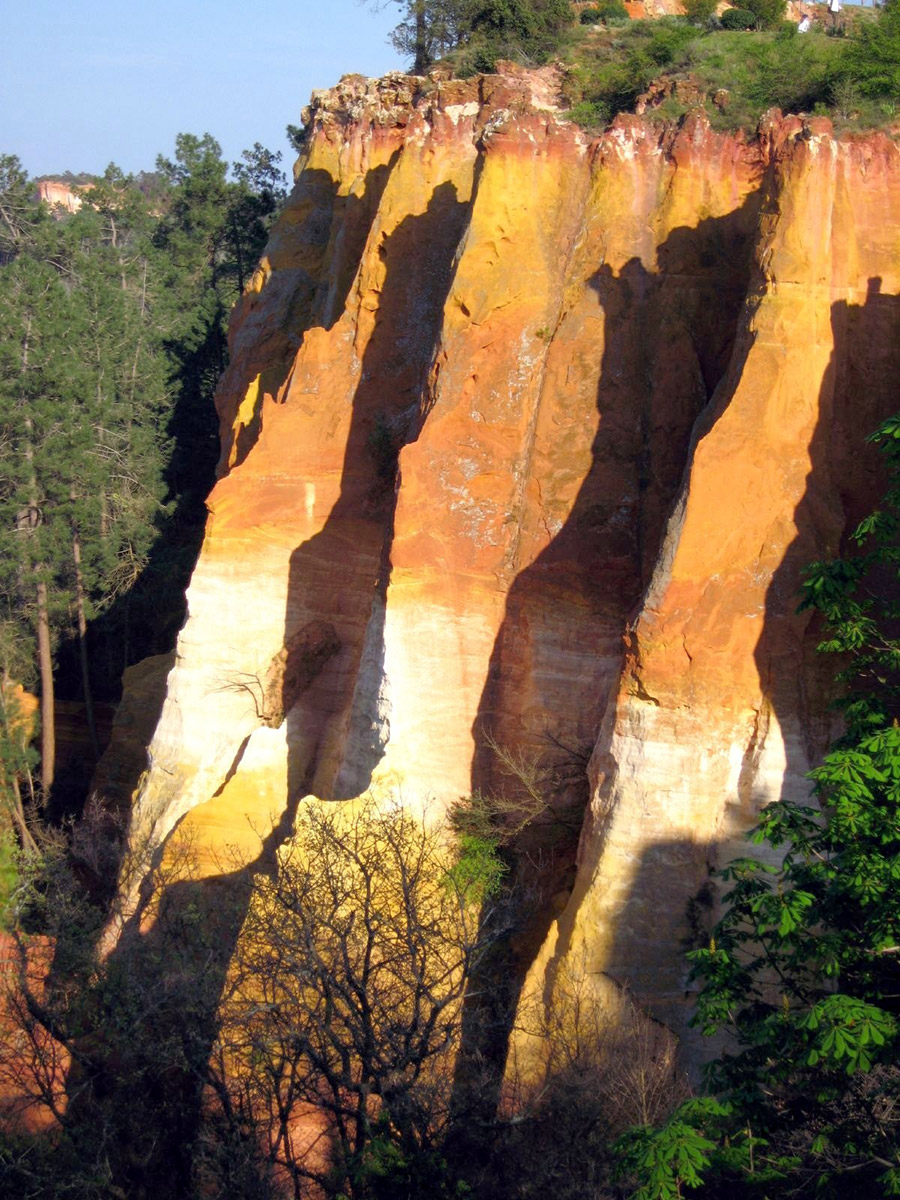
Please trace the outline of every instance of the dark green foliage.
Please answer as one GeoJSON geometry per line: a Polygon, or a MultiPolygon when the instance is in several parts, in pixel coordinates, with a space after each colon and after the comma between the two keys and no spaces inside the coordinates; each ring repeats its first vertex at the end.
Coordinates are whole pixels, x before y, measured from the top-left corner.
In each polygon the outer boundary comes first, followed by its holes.
{"type": "Polygon", "coordinates": [[[762,111],[766,107],[776,106],[786,112],[811,111],[817,103],[825,103],[831,94],[831,71],[826,61],[818,54],[820,39],[776,35],[775,39],[763,45],[748,47],[748,62],[752,65],[753,75],[747,86],[747,94],[752,103],[762,111]]]}
{"type": "MultiPolygon", "coordinates": [[[[460,75],[494,71],[498,60],[506,58],[533,65],[554,56],[569,62],[566,88],[574,120],[598,130],[622,111],[628,111],[653,80],[690,73],[706,85],[708,115],[716,127],[748,127],[773,105],[787,111],[833,111],[837,119],[870,126],[893,116],[900,94],[900,6],[887,3],[877,16],[862,9],[847,19],[839,32],[849,34],[845,40],[812,36],[795,40],[796,25],[785,20],[785,0],[748,0],[743,7],[728,9],[717,19],[713,0],[687,0],[686,17],[630,22],[621,0],[603,0],[579,12],[580,24],[609,26],[610,30],[587,37],[573,29],[572,13],[566,0],[397,0],[407,12],[394,37],[400,51],[413,57],[420,71],[443,54],[460,75]],[[753,33],[725,47],[719,31],[753,33]],[[725,109],[714,106],[712,96],[723,90],[730,94],[725,109]],[[802,42],[789,51],[782,43],[802,42]]],[[[671,119],[685,110],[676,103],[663,106],[658,115],[671,119]]],[[[303,131],[288,131],[299,149],[303,131]]]]}
{"type": "Polygon", "coordinates": [[[810,565],[805,575],[803,607],[817,610],[826,620],[828,635],[819,646],[820,652],[840,655],[841,669],[837,677],[847,690],[839,704],[849,727],[841,745],[850,746],[900,718],[900,641],[893,635],[898,605],[892,589],[900,558],[900,415],[886,421],[869,440],[879,445],[889,468],[889,484],[880,506],[861,522],[853,537],[856,552],[851,556],[810,565]]]}
{"type": "Polygon", "coordinates": [[[470,27],[468,19],[469,0],[395,0],[404,11],[404,18],[391,34],[391,42],[401,55],[412,60],[413,68],[416,72],[423,72],[428,66],[454,48],[466,35],[470,27]]]}
{"type": "Polygon", "coordinates": [[[696,36],[696,30],[683,20],[663,18],[657,21],[636,22],[624,32],[620,43],[615,45],[613,54],[607,47],[600,47],[568,74],[567,89],[573,103],[572,118],[589,125],[603,125],[618,113],[631,109],[637,98],[664,69],[677,61],[683,50],[696,36]]]}
{"type": "Polygon", "coordinates": [[[636,99],[655,81],[675,84],[675,95],[657,109],[648,109],[650,118],[673,119],[685,112],[679,104],[678,87],[683,79],[694,94],[699,83],[711,123],[718,128],[754,127],[762,113],[774,105],[786,112],[834,111],[837,120],[873,121],[892,111],[885,102],[878,113],[873,102],[865,99],[848,73],[847,55],[850,42],[816,36],[796,37],[794,25],[783,23],[773,31],[753,32],[756,19],[747,10],[731,9],[723,13],[722,23],[742,28],[746,36],[735,38],[727,29],[702,32],[690,20],[666,18],[655,21],[635,21],[616,31],[582,42],[566,75],[565,90],[572,106],[571,116],[591,128],[601,128],[619,112],[632,110],[636,99]],[[722,105],[712,99],[720,90],[728,94],[722,105]]]}
{"type": "Polygon", "coordinates": [[[474,0],[468,17],[473,30],[486,30],[505,37],[519,38],[525,41],[544,35],[554,35],[571,22],[571,7],[563,0],[474,0]]]}
{"type": "Polygon", "coordinates": [[[744,6],[747,10],[753,13],[756,20],[756,27],[760,29],[774,29],[781,23],[785,16],[786,8],[786,0],[743,0],[744,6]]]}
{"type": "Polygon", "coordinates": [[[724,30],[733,31],[743,31],[751,29],[756,25],[756,15],[748,9],[740,8],[731,8],[722,13],[720,20],[724,30]]]}
{"type": "MultiPolygon", "coordinates": [[[[0,599],[33,664],[36,642],[44,640],[40,691],[48,698],[55,683],[67,699],[116,698],[122,669],[140,657],[168,649],[182,618],[179,598],[196,554],[217,455],[217,423],[211,397],[226,359],[225,328],[228,312],[254,269],[284,190],[277,159],[257,143],[234,167],[232,178],[213,138],[180,135],[174,157],[138,183],[112,166],[83,193],[80,213],[54,221],[32,200],[34,186],[11,156],[0,159],[0,599]]],[[[52,752],[45,720],[44,783],[52,780],[52,752]]]]}
{"type": "Polygon", "coordinates": [[[895,2],[885,5],[877,20],[861,24],[855,37],[846,50],[846,74],[856,81],[863,95],[895,101],[900,99],[900,5],[895,2]]]}
{"type": "Polygon", "coordinates": [[[631,1169],[645,1168],[643,1197],[674,1195],[675,1184],[720,1183],[736,1196],[771,1194],[880,1196],[898,1194],[900,1168],[895,1112],[900,1099],[900,808],[900,643],[896,635],[900,518],[900,417],[894,417],[873,435],[887,459],[891,480],[882,504],[855,530],[855,553],[810,567],[805,576],[803,605],[821,613],[827,632],[819,650],[841,655],[846,731],[822,765],[811,773],[814,797],[808,805],[784,799],[765,808],[750,840],[764,850],[760,857],[735,858],[722,872],[725,910],[707,947],[691,952],[694,976],[703,981],[694,1022],[708,1035],[729,1029],[736,1048],[713,1064],[708,1082],[724,1103],[712,1129],[702,1112],[685,1105],[666,1128],[638,1131],[622,1148],[631,1169]],[[692,1145],[694,1158],[679,1161],[677,1150],[692,1145]]]}
{"type": "Polygon", "coordinates": [[[683,1194],[682,1186],[692,1189],[700,1186],[717,1145],[707,1134],[709,1124],[729,1115],[730,1110],[711,1099],[687,1101],[660,1127],[640,1127],[626,1132],[614,1144],[618,1177],[633,1184],[632,1200],[675,1200],[683,1194]]]}
{"type": "Polygon", "coordinates": [[[518,57],[535,62],[542,61],[557,49],[562,31],[572,25],[572,12],[568,0],[473,0],[467,14],[468,38],[482,53],[499,57],[518,57]]]}
{"type": "Polygon", "coordinates": [[[167,477],[170,488],[181,500],[182,515],[189,520],[203,522],[201,506],[211,484],[218,452],[212,396],[227,359],[226,329],[228,313],[250,277],[263,248],[271,221],[284,193],[277,165],[281,155],[272,155],[257,143],[235,167],[236,181],[228,181],[228,164],[222,159],[219,144],[209,135],[179,134],[173,160],[159,157],[156,167],[169,186],[167,207],[154,233],[154,244],[159,251],[169,326],[166,346],[174,360],[179,388],[173,415],[176,446],[167,477]]]}
{"type": "Polygon", "coordinates": [[[716,10],[717,4],[717,0],[686,0],[685,6],[685,14],[689,21],[696,25],[705,25],[708,20],[712,17],[716,10]]]}
{"type": "MultiPolygon", "coordinates": [[[[0,591],[7,619],[16,623],[25,644],[43,643],[41,690],[46,697],[51,684],[50,648],[73,634],[79,647],[72,691],[91,704],[90,661],[86,639],[87,622],[133,582],[155,538],[165,490],[162,475],[167,451],[168,367],[159,336],[153,331],[154,297],[148,285],[150,254],[144,201],[113,168],[97,183],[95,201],[65,221],[41,224],[0,274],[0,549],[0,591]]],[[[45,742],[41,774],[45,787],[53,780],[52,746],[45,742]]],[[[45,739],[51,718],[45,712],[45,739]]]]}
{"type": "Polygon", "coordinates": [[[498,58],[511,57],[533,62],[542,61],[559,48],[564,31],[574,24],[569,0],[394,0],[404,12],[403,19],[390,36],[399,53],[412,60],[413,70],[420,72],[445,55],[451,54],[461,74],[493,70],[498,58]]]}
{"type": "Polygon", "coordinates": [[[608,25],[619,24],[624,24],[629,21],[628,12],[621,0],[602,0],[598,10],[602,22],[608,25]]]}
{"type": "Polygon", "coordinates": [[[12,155],[0,155],[0,267],[10,261],[20,249],[34,238],[40,226],[49,219],[46,208],[33,202],[34,185],[28,178],[19,159],[12,155]]]}

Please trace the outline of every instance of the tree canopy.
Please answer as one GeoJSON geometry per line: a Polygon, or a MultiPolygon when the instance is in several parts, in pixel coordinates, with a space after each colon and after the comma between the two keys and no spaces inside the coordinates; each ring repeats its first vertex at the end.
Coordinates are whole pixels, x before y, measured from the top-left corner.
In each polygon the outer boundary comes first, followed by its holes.
{"type": "Polygon", "coordinates": [[[37,663],[42,706],[41,783],[48,794],[54,782],[54,694],[57,687],[84,701],[96,755],[99,745],[92,715],[93,693],[114,699],[123,668],[144,655],[164,649],[182,620],[176,603],[195,556],[217,455],[217,425],[211,396],[227,358],[225,328],[229,310],[250,276],[285,190],[276,156],[257,143],[230,170],[212,136],[178,135],[173,158],[159,157],[156,176],[135,180],[114,166],[80,190],[81,211],[57,220],[35,199],[35,187],[15,156],[0,157],[0,598],[4,618],[27,650],[20,658],[28,685],[35,681],[27,662],[37,663]]]}
{"type": "Polygon", "coordinates": [[[476,65],[489,67],[497,56],[521,54],[528,58],[540,59],[557,45],[560,32],[574,21],[570,0],[387,0],[403,9],[402,19],[391,35],[392,42],[398,51],[412,61],[413,70],[420,73],[440,57],[461,46],[471,46],[477,57],[476,65]]]}

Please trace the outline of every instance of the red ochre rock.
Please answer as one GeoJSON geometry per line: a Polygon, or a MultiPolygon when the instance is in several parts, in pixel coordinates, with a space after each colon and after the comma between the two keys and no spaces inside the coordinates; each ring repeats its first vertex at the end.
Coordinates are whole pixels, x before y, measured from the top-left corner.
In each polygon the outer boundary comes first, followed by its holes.
{"type": "Polygon", "coordinates": [[[808,617],[795,614],[802,565],[833,551],[878,489],[864,435],[895,406],[900,366],[900,151],[886,134],[837,139],[825,122],[768,114],[755,138],[715,133],[700,112],[675,129],[624,116],[593,141],[558,109],[552,72],[511,71],[461,82],[393,76],[377,82],[353,76],[314,98],[295,188],[231,326],[232,361],[218,392],[223,448],[203,549],[188,592],[188,614],[133,815],[134,838],[159,842],[180,822],[207,851],[206,873],[231,851],[251,860],[267,834],[299,802],[348,800],[370,791],[437,811],[460,796],[509,787],[496,745],[528,758],[568,755],[560,805],[588,804],[571,896],[556,894],[550,932],[530,967],[526,991],[552,1003],[554,980],[581,972],[607,997],[621,986],[680,1034],[687,1014],[684,943],[690,906],[768,800],[809,793],[805,776],[831,738],[828,665],[815,655],[808,617]],[[272,699],[273,662],[293,686],[272,699]]]}

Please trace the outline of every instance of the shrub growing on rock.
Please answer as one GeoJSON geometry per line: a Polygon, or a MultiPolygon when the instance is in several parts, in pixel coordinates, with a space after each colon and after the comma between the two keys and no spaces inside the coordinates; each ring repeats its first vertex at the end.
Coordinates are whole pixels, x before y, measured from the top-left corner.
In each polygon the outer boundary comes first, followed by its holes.
{"type": "Polygon", "coordinates": [[[624,23],[629,20],[628,13],[623,3],[619,0],[603,0],[596,10],[599,14],[600,20],[606,24],[611,24],[624,23]]]}
{"type": "Polygon", "coordinates": [[[754,15],[756,27],[760,29],[773,29],[779,26],[785,16],[786,5],[784,0],[744,0],[744,7],[754,15]]]}
{"type": "Polygon", "coordinates": [[[721,25],[724,30],[735,31],[745,31],[753,28],[756,23],[756,15],[747,9],[737,8],[731,8],[721,14],[721,25]]]}
{"type": "Polygon", "coordinates": [[[685,0],[684,6],[687,19],[694,25],[705,25],[715,13],[717,5],[717,0],[685,0]]]}

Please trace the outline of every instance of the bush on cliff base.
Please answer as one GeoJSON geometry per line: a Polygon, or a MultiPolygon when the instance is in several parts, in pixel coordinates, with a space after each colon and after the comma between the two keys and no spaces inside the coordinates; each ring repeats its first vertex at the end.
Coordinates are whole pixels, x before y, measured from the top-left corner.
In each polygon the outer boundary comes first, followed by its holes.
{"type": "Polygon", "coordinates": [[[704,26],[715,13],[717,5],[717,0],[684,0],[685,14],[688,20],[695,25],[704,26]]]}

